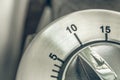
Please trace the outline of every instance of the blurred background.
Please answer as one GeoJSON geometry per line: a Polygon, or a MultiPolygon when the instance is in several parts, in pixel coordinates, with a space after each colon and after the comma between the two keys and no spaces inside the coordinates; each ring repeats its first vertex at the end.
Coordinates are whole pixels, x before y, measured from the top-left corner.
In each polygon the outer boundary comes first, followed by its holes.
{"type": "Polygon", "coordinates": [[[46,25],[60,17],[75,11],[78,11],[88,9],[107,9],[111,10],[120,11],[120,0],[6,0],[0,0],[0,80],[15,80],[17,69],[19,65],[20,60],[24,52],[24,51],[28,45],[38,32],[40,32],[46,25]]]}

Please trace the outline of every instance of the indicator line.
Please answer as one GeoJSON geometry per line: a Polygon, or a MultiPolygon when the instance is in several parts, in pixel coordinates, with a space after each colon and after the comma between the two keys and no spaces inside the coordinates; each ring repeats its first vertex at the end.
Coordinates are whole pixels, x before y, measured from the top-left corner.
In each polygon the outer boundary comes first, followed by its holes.
{"type": "Polygon", "coordinates": [[[52,78],[57,78],[58,80],[58,76],[51,75],[52,78]]]}
{"type": "Polygon", "coordinates": [[[54,64],[54,66],[60,68],[61,70],[61,66],[60,66],[56,64],[54,64]]]}
{"type": "Polygon", "coordinates": [[[76,38],[81,46],[82,46],[82,43],[76,33],[74,33],[75,38],[76,38]]]}
{"type": "Polygon", "coordinates": [[[108,33],[105,33],[105,41],[108,41],[108,33]]]}
{"type": "MultiPolygon", "coordinates": [[[[79,55],[78,58],[77,58],[80,63],[79,64],[81,63],[81,66],[79,65],[80,68],[82,66],[84,73],[85,71],[86,76],[86,80],[90,80],[89,76],[85,68],[85,64],[84,66],[82,59],[80,57],[79,55]]],[[[79,69],[79,68],[78,67],[78,69],[79,69]]]]}
{"type": "Polygon", "coordinates": [[[58,58],[57,59],[57,60],[63,63],[65,62],[61,59],[59,58],[58,58]]]}
{"type": "Polygon", "coordinates": [[[57,73],[61,73],[58,71],[53,69],[52,71],[57,73]]]}

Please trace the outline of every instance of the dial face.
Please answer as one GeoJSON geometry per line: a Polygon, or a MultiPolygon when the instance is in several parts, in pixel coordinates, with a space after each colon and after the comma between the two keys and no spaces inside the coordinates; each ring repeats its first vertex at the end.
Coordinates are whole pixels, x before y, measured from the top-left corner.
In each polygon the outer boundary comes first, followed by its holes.
{"type": "Polygon", "coordinates": [[[38,34],[35,38],[31,43],[25,52],[20,63],[19,68],[17,74],[16,80],[120,80],[120,63],[119,65],[120,57],[120,13],[118,12],[106,10],[86,10],[84,11],[79,11],[64,17],[58,20],[57,20],[51,24],[38,34]]]}
{"type": "Polygon", "coordinates": [[[120,51],[120,43],[118,43],[110,41],[94,41],[83,45],[72,52],[66,60],[60,72],[62,72],[58,75],[62,77],[59,77],[59,80],[119,80],[120,72],[120,68],[117,66],[120,66],[119,62],[120,60],[119,61],[120,51]]]}

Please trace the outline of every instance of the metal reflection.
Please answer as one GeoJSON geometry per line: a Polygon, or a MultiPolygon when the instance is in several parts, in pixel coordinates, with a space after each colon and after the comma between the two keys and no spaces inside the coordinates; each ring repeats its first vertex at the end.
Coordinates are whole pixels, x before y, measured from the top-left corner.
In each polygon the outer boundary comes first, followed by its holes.
{"type": "Polygon", "coordinates": [[[93,48],[88,47],[86,48],[81,52],[77,55],[80,56],[84,61],[85,59],[85,62],[89,64],[98,75],[101,79],[102,80],[117,80],[117,75],[116,74],[106,61],[96,52],[93,50],[91,49],[93,48]]]}

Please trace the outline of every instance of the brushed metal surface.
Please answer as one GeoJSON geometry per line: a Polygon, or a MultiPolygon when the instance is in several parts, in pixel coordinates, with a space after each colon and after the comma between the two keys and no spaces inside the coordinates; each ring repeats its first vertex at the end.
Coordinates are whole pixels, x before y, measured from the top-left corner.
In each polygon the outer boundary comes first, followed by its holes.
{"type": "MultiPolygon", "coordinates": [[[[78,27],[78,31],[75,32],[78,36],[84,45],[87,42],[98,40],[103,40],[105,39],[105,35],[101,32],[100,27],[102,25],[107,25],[111,26],[112,31],[109,35],[109,39],[107,40],[111,40],[119,42],[120,40],[120,18],[120,13],[118,12],[106,10],[92,9],[94,10],[91,10],[79,11],[72,14],[70,14],[59,19],[47,26],[44,30],[39,33],[31,43],[25,52],[20,63],[20,65],[17,74],[16,80],[53,80],[54,78],[49,77],[52,75],[58,76],[57,75],[57,74],[52,72],[52,69],[55,69],[59,71],[59,69],[55,67],[54,68],[54,64],[62,65],[60,62],[51,60],[49,57],[49,54],[52,53],[56,54],[60,58],[63,60],[65,60],[71,52],[80,46],[74,35],[70,34],[67,30],[66,32],[66,27],[72,25],[70,24],[74,24],[78,27]]],[[[119,76],[118,80],[120,79],[120,77],[119,76]]],[[[66,75],[64,74],[63,74],[64,76],[66,75]]],[[[118,69],[120,72],[119,68],[118,69]]]]}

